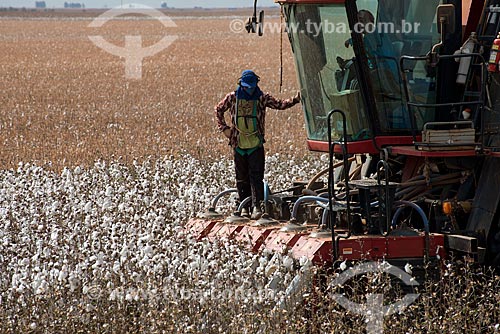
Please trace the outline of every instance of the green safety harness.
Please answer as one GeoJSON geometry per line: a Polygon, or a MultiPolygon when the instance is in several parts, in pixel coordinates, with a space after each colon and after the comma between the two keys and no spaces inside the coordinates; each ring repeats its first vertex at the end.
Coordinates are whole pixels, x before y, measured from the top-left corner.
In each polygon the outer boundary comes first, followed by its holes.
{"type": "Polygon", "coordinates": [[[262,146],[262,139],[258,129],[257,118],[257,108],[258,100],[244,100],[236,99],[236,110],[234,123],[237,131],[238,131],[238,145],[235,150],[242,155],[249,155],[262,146]],[[252,107],[250,107],[250,103],[253,103],[252,107]],[[250,118],[251,122],[247,122],[250,118]]]}

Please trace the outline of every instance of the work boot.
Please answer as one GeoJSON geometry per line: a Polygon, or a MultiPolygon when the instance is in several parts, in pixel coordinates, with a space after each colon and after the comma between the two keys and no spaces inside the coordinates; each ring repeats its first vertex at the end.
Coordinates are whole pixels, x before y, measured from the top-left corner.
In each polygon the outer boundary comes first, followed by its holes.
{"type": "Polygon", "coordinates": [[[244,217],[250,217],[250,215],[247,208],[243,208],[241,212],[241,216],[244,217]]]}
{"type": "Polygon", "coordinates": [[[251,217],[252,220],[257,220],[261,218],[262,216],[262,212],[260,208],[258,207],[254,207],[253,210],[251,217]]]}

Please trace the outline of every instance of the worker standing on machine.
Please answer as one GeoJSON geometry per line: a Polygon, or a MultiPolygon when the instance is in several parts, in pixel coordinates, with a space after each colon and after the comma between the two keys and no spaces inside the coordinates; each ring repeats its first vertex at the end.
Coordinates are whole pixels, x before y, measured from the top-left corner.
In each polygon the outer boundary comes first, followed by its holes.
{"type": "MultiPolygon", "coordinates": [[[[228,94],[216,105],[215,110],[218,128],[229,140],[229,144],[234,150],[234,159],[236,175],[236,184],[240,202],[251,195],[253,211],[250,219],[258,219],[262,216],[261,204],[264,198],[264,186],[263,182],[265,166],[265,153],[263,145],[265,141],[265,116],[267,107],[279,110],[285,110],[300,102],[300,91],[291,99],[283,100],[277,99],[267,93],[263,93],[258,86],[260,79],[252,70],[244,70],[239,80],[237,90],[228,94]],[[228,110],[230,111],[231,121],[230,126],[225,122],[224,113],[228,110]]],[[[248,215],[248,209],[242,210],[242,215],[248,215]]]]}

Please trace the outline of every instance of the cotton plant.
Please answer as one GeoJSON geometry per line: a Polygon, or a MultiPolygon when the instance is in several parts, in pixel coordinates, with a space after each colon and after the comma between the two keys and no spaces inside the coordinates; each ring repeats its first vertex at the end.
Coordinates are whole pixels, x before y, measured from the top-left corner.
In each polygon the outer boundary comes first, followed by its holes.
{"type": "MultiPolygon", "coordinates": [[[[68,306],[59,310],[65,319],[82,318],[89,324],[93,320],[87,316],[103,303],[124,303],[151,302],[165,304],[183,302],[182,310],[191,307],[208,307],[221,298],[229,305],[236,303],[249,310],[276,305],[283,297],[288,284],[292,282],[297,269],[288,255],[273,258],[269,253],[253,253],[231,240],[199,241],[182,227],[188,219],[205,210],[220,191],[233,187],[233,165],[227,158],[207,163],[186,155],[179,158],[167,157],[156,160],[134,161],[129,166],[118,162],[97,161],[92,167],[64,168],[59,174],[30,163],[21,164],[14,170],[0,170],[0,305],[8,305],[0,311],[2,331],[6,332],[25,322],[25,329],[39,328],[38,313],[19,322],[13,320],[25,313],[22,309],[32,307],[34,311],[39,300],[68,306]],[[189,294],[196,299],[183,300],[189,294]],[[272,259],[272,270],[266,268],[272,259]]],[[[296,168],[286,163],[286,158],[270,155],[268,166],[280,186],[292,181],[291,169],[296,168]]],[[[305,162],[304,171],[309,168],[305,162]]],[[[235,205],[229,201],[225,205],[235,205]]]]}

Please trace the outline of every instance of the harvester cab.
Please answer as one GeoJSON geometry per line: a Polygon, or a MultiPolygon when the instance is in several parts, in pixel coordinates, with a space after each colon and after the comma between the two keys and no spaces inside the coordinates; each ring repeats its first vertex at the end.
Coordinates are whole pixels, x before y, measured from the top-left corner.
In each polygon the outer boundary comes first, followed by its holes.
{"type": "MultiPolygon", "coordinates": [[[[305,111],[309,146],[312,150],[328,152],[327,113],[333,109],[341,109],[347,116],[347,138],[350,153],[378,153],[382,147],[409,145],[422,141],[418,133],[435,123],[462,121],[460,106],[443,106],[449,102],[459,102],[459,97],[450,83],[456,80],[456,61],[450,57],[461,47],[461,20],[455,19],[455,12],[462,10],[453,4],[443,5],[437,0],[426,1],[364,0],[360,1],[320,1],[316,4],[298,1],[282,2],[295,59],[298,75],[304,98],[303,107],[305,111]],[[439,19],[435,15],[439,7],[439,19]]],[[[341,138],[344,130],[339,115],[335,115],[332,120],[333,137],[341,138]]],[[[468,122],[457,126],[464,129],[470,126],[468,122]]],[[[474,144],[473,138],[466,144],[474,144]]],[[[469,103],[462,108],[471,108],[469,103]]],[[[454,129],[457,124],[450,124],[454,129]]]]}
{"type": "MultiPolygon", "coordinates": [[[[494,96],[498,93],[497,73],[488,75],[485,58],[489,55],[493,40],[499,29],[498,1],[425,0],[280,1],[287,25],[303,99],[308,145],[311,151],[330,152],[330,171],[334,166],[333,156],[346,160],[361,155],[363,172],[355,173],[356,167],[344,163],[345,174],[338,179],[329,178],[329,199],[338,203],[338,189],[342,189],[343,201],[355,208],[345,219],[348,238],[355,230],[369,235],[406,234],[395,229],[401,222],[402,205],[411,206],[409,217],[422,217],[416,229],[429,233],[436,232],[444,236],[446,249],[472,256],[480,261],[498,262],[500,243],[498,208],[500,179],[490,171],[500,167],[498,148],[500,143],[498,137],[499,123],[494,96]],[[362,227],[353,225],[352,221],[362,221],[362,227]],[[473,186],[471,180],[483,180],[473,186]],[[425,179],[426,186],[417,185],[425,179]]],[[[342,256],[340,246],[333,249],[336,257],[342,256]]],[[[336,218],[331,212],[331,221],[336,218]]]]}
{"type": "Polygon", "coordinates": [[[216,237],[222,234],[235,239],[253,240],[252,249],[275,248],[277,243],[285,245],[294,258],[306,256],[314,263],[321,264],[350,260],[385,260],[401,264],[444,258],[449,251],[475,260],[500,265],[500,178],[497,173],[500,168],[500,79],[497,60],[492,66],[497,70],[488,72],[485,58],[496,57],[495,39],[500,29],[499,0],[493,0],[344,0],[280,0],[294,59],[301,92],[309,150],[329,153],[329,165],[307,183],[293,185],[294,192],[278,196],[269,194],[265,208],[270,219],[260,223],[240,219],[238,213],[226,219],[216,215],[216,201],[204,219],[190,221],[190,227],[202,237],[216,237]]]}

